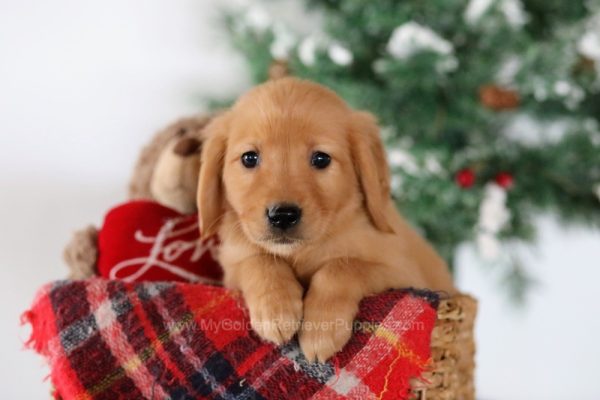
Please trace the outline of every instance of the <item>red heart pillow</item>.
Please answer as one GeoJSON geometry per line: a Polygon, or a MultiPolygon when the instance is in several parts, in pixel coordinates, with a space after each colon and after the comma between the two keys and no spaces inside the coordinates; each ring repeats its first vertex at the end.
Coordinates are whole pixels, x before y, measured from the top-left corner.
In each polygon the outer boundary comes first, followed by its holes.
{"type": "Polygon", "coordinates": [[[98,258],[97,267],[99,276],[110,279],[121,279],[129,282],[136,281],[186,281],[218,284],[222,278],[222,270],[214,256],[218,242],[215,236],[201,241],[197,215],[185,215],[152,201],[133,201],[117,206],[108,212],[98,236],[98,258]]]}

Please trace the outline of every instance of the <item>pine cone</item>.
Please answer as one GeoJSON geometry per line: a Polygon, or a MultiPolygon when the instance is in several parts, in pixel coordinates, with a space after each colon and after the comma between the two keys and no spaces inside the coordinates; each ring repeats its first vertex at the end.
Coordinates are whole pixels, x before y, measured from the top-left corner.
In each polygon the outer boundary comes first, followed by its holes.
{"type": "Polygon", "coordinates": [[[288,62],[284,60],[274,60],[269,67],[268,74],[270,80],[273,80],[285,77],[289,75],[289,71],[288,62]]]}
{"type": "Polygon", "coordinates": [[[482,85],[479,90],[479,97],[482,104],[486,107],[493,110],[498,111],[514,109],[518,107],[520,103],[520,97],[517,91],[500,87],[496,85],[482,85]]]}
{"type": "Polygon", "coordinates": [[[596,64],[594,60],[580,54],[577,64],[576,62],[572,69],[573,75],[578,75],[591,73],[594,74],[596,70],[596,64]]]}

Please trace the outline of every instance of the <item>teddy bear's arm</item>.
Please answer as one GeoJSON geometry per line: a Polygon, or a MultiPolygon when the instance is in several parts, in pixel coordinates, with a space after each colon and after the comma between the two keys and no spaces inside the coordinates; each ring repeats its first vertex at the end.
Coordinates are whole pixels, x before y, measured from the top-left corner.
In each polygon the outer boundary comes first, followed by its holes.
{"type": "Polygon", "coordinates": [[[85,279],[96,275],[96,265],[98,254],[97,242],[98,234],[97,228],[92,225],[83,229],[76,231],[67,245],[64,250],[63,256],[69,270],[68,279],[85,279]]]}

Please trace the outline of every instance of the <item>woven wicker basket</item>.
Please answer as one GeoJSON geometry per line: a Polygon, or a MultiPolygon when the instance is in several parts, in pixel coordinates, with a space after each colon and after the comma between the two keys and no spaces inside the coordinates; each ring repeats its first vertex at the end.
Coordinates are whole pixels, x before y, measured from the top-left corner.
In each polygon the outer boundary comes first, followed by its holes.
{"type": "Polygon", "coordinates": [[[423,375],[423,380],[414,380],[412,384],[414,399],[423,400],[475,400],[474,377],[475,357],[474,325],[477,309],[477,303],[475,299],[467,295],[458,295],[448,299],[441,300],[438,308],[437,321],[432,333],[431,343],[433,364],[430,370],[423,375]]]}

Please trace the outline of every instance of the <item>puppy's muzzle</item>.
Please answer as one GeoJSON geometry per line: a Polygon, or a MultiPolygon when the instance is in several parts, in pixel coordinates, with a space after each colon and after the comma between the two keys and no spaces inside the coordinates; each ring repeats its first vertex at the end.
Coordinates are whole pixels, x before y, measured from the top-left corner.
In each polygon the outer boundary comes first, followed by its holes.
{"type": "Polygon", "coordinates": [[[282,204],[277,204],[270,207],[266,210],[266,215],[270,226],[275,229],[281,231],[289,230],[300,222],[302,211],[299,207],[293,204],[281,203],[282,204]]]}

